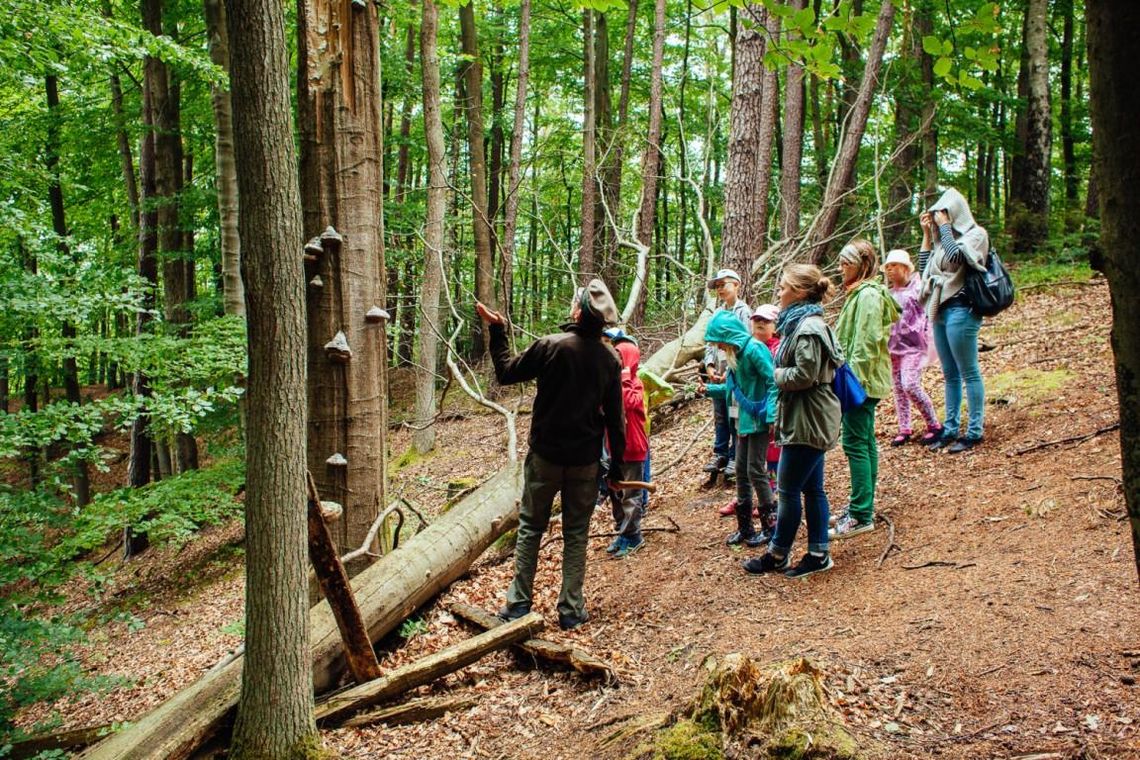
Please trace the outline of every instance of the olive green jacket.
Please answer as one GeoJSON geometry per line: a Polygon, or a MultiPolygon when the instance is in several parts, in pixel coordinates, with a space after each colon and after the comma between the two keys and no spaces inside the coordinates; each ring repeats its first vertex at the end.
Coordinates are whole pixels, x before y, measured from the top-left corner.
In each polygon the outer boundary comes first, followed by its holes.
{"type": "Polygon", "coordinates": [[[803,445],[823,450],[832,449],[838,441],[841,425],[840,403],[831,386],[835,371],[845,360],[834,334],[821,317],[811,316],[804,319],[793,334],[784,338],[789,344],[779,352],[775,376],[778,393],[776,432],[776,443],[781,446],[803,445]]]}

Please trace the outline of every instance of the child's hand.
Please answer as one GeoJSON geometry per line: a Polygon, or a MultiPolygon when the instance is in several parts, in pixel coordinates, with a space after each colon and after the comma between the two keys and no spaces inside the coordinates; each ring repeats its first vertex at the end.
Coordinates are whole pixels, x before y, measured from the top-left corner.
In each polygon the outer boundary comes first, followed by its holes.
{"type": "Polygon", "coordinates": [[[696,384],[696,391],[697,395],[702,396],[706,394],[707,388],[706,384],[702,381],[698,381],[696,384]]]}
{"type": "Polygon", "coordinates": [[[621,378],[623,381],[630,380],[632,376],[631,369],[627,367],[623,367],[621,371],[621,378]]]}
{"type": "Polygon", "coordinates": [[[919,219],[921,228],[928,233],[933,229],[933,218],[930,212],[921,212],[919,219]]]}
{"type": "Polygon", "coordinates": [[[933,216],[935,224],[940,227],[941,225],[950,223],[950,218],[946,212],[941,210],[937,210],[939,211],[935,211],[933,216]]]}

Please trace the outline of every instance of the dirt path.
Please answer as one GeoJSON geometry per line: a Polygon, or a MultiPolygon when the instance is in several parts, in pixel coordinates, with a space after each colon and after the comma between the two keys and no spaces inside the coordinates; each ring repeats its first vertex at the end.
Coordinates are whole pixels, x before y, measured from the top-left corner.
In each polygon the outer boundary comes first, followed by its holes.
{"type": "MultiPolygon", "coordinates": [[[[522,668],[507,654],[495,655],[425,691],[477,695],[477,706],[422,725],[329,731],[325,740],[344,758],[617,758],[629,756],[640,739],[600,748],[615,719],[676,709],[696,693],[705,656],[740,651],[765,662],[806,655],[826,669],[832,696],[873,758],[981,758],[1058,752],[1047,757],[1140,757],[1140,600],[1120,489],[1118,439],[1111,433],[1018,455],[1027,446],[1098,430],[1117,420],[1108,336],[1106,287],[1095,285],[1061,293],[1036,290],[982,331],[983,339],[998,347],[982,355],[988,393],[986,445],[959,458],[886,445],[894,430],[893,408],[884,402],[877,425],[881,448],[879,511],[890,516],[899,548],[878,565],[887,544],[887,527],[833,545],[835,570],[803,581],[747,577],[738,566],[751,553],[722,545],[730,526],[714,510],[732,495],[728,490],[702,491],[699,469],[709,452],[703,440],[663,479],[645,525],[679,524],[680,533],[649,532],[647,547],[627,561],[608,560],[604,539],[592,540],[586,593],[593,622],[571,635],[556,631],[559,541],[548,542],[540,564],[535,608],[547,617],[549,637],[574,641],[612,662],[623,675],[620,687],[586,683],[574,675],[522,668]]],[[[92,672],[119,673],[137,657],[148,676],[114,694],[63,708],[68,726],[133,717],[204,670],[209,650],[220,656],[236,637],[218,634],[219,621],[240,611],[241,589],[230,574],[190,596],[151,599],[141,631],[113,623],[83,654],[92,672]],[[202,598],[214,598],[211,629],[191,633],[186,621],[202,598]],[[172,656],[185,646],[193,646],[194,666],[172,656]]],[[[440,453],[403,468],[396,483],[423,503],[437,503],[449,478],[490,472],[496,465],[499,421],[483,416],[446,424],[440,453]]],[[[483,561],[443,597],[497,609],[512,563],[483,561]]],[[[436,604],[422,615],[427,628],[389,656],[396,665],[471,634],[436,604]]],[[[711,411],[699,401],[654,432],[654,458],[669,462],[697,435],[711,411]]],[[[842,452],[828,456],[827,488],[834,505],[843,503],[848,479],[842,452]]],[[[405,432],[391,442],[396,454],[407,444],[405,432]]],[[[595,531],[610,529],[599,511],[595,531]]],[[[931,369],[926,387],[941,386],[931,369]]]]}

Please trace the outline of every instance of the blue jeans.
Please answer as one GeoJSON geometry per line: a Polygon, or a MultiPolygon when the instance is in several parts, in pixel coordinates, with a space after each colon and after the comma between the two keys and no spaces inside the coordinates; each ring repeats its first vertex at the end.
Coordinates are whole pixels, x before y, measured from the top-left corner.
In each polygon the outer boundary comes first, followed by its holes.
{"type": "MultiPolygon", "coordinates": [[[[646,457],[642,473],[642,480],[646,482],[651,482],[651,451],[647,447],[646,457]]],[[[640,500],[642,514],[644,518],[647,507],[649,498],[649,491],[642,489],[640,500]]]]}
{"type": "Polygon", "coordinates": [[[940,311],[933,325],[934,340],[944,376],[945,388],[945,405],[944,434],[949,437],[959,437],[962,399],[962,387],[964,382],[968,411],[968,424],[964,437],[981,440],[983,433],[985,393],[978,357],[978,336],[982,320],[967,305],[952,304],[940,311]]]}
{"type": "Polygon", "coordinates": [[[801,521],[801,515],[806,516],[808,536],[808,551],[813,552],[827,552],[829,544],[828,526],[829,516],[829,504],[823,487],[825,450],[802,445],[790,445],[782,447],[777,477],[778,489],[778,508],[775,534],[771,541],[770,551],[779,556],[787,556],[791,549],[801,521]]]}
{"type": "Polygon", "coordinates": [[[714,408],[714,455],[726,457],[731,461],[735,459],[735,451],[736,433],[734,421],[729,417],[728,411],[727,400],[713,397],[712,401],[714,408]]]}

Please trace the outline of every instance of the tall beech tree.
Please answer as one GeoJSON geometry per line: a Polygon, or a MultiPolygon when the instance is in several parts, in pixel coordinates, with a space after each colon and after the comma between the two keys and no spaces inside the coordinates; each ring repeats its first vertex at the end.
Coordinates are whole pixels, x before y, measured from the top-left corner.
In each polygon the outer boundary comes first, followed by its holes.
{"type": "MultiPolygon", "coordinates": [[[[793,238],[799,231],[801,204],[801,176],[805,115],[804,67],[794,60],[787,68],[784,94],[780,185],[781,193],[781,238],[793,238]]],[[[798,12],[806,8],[806,0],[790,0],[789,6],[798,12]]],[[[788,30],[789,39],[796,39],[796,32],[788,30]]]]}
{"type": "Polygon", "coordinates": [[[1019,82],[1019,95],[1025,99],[1017,120],[1017,151],[1013,162],[1007,222],[1014,252],[1029,252],[1037,249],[1046,239],[1049,229],[1050,191],[1051,185],[1052,119],[1050,103],[1047,25],[1048,15],[1048,0],[1027,0],[1023,26],[1022,69],[1019,82]]]}
{"type": "MultiPolygon", "coordinates": [[[[322,497],[344,505],[344,517],[333,526],[334,539],[342,550],[355,549],[365,541],[371,525],[385,504],[387,392],[385,322],[385,271],[382,204],[383,197],[380,56],[377,6],[331,0],[300,0],[298,19],[300,170],[304,234],[307,241],[308,371],[308,464],[322,497]]],[[[364,558],[349,570],[358,571],[368,560],[364,558]]]]}
{"type": "Polygon", "coordinates": [[[241,693],[229,756],[238,760],[311,758],[320,740],[313,717],[313,689],[309,642],[309,610],[306,575],[308,565],[304,442],[306,433],[306,372],[305,289],[301,260],[302,228],[283,6],[275,0],[227,0],[228,26],[232,46],[231,68],[236,171],[242,206],[239,221],[247,313],[249,370],[248,425],[246,436],[246,589],[245,646],[241,693]]]}
{"type": "Polygon", "coordinates": [[[1093,266],[1103,270],[1108,281],[1112,304],[1111,342],[1113,348],[1120,420],[1120,445],[1124,496],[1130,520],[1135,562],[1140,581],[1140,322],[1135,318],[1140,311],[1140,136],[1134,126],[1140,122],[1140,102],[1132,95],[1128,85],[1134,77],[1135,30],[1140,27],[1140,4],[1118,0],[1089,0],[1086,4],[1093,132],[1094,160],[1101,219],[1101,237],[1093,256],[1093,266]]]}
{"type": "MultiPolygon", "coordinates": [[[[427,201],[424,229],[424,271],[420,299],[419,361],[416,367],[416,418],[418,427],[412,440],[417,452],[426,453],[434,447],[435,439],[434,417],[436,413],[435,386],[439,347],[439,333],[444,329],[440,299],[443,280],[444,217],[447,199],[446,170],[446,150],[441,110],[440,72],[437,40],[439,13],[433,0],[422,0],[422,16],[420,38],[423,115],[428,157],[428,178],[427,201]]],[[[506,237],[505,244],[511,246],[513,237],[506,237]]],[[[510,203],[508,196],[508,220],[510,203]]]]}

